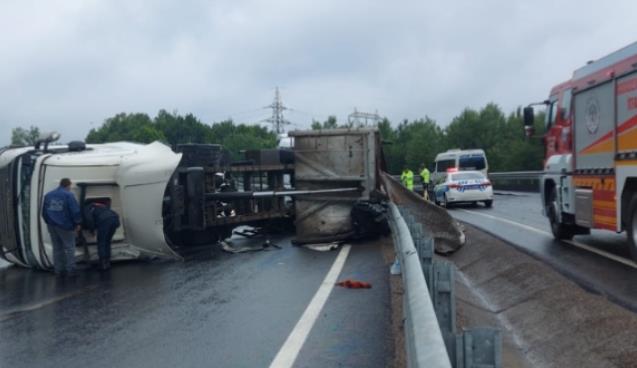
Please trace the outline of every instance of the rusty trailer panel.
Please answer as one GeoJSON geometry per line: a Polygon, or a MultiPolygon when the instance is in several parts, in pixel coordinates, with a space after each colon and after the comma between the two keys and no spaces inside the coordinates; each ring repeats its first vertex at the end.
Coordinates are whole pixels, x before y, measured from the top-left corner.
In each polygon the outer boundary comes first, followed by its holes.
{"type": "Polygon", "coordinates": [[[358,200],[369,200],[372,194],[378,187],[378,176],[381,151],[379,131],[375,128],[362,128],[360,129],[342,129],[307,131],[293,131],[288,134],[294,138],[295,184],[297,190],[315,190],[351,187],[359,187],[360,191],[328,196],[298,196],[295,201],[295,220],[297,239],[298,243],[343,239],[352,235],[353,226],[350,214],[354,203],[358,200]]]}

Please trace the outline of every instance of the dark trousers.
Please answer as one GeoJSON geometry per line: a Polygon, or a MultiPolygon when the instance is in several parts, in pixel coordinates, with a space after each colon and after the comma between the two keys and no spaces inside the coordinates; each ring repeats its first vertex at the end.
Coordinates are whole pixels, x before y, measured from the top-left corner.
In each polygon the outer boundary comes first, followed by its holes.
{"type": "Polygon", "coordinates": [[[97,227],[97,238],[98,252],[99,258],[101,262],[106,261],[110,261],[111,255],[111,242],[113,237],[116,230],[120,225],[119,219],[116,217],[111,217],[100,222],[97,227]]]}

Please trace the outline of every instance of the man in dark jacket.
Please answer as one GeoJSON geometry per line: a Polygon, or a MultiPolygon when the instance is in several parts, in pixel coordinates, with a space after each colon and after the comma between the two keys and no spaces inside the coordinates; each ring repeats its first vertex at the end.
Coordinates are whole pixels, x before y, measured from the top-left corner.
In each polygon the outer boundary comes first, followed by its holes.
{"type": "Polygon", "coordinates": [[[67,178],[61,179],[59,187],[45,195],[42,212],[43,219],[45,220],[53,244],[54,262],[54,270],[56,274],[60,276],[67,275],[74,275],[75,271],[75,261],[76,235],[80,230],[81,217],[79,205],[74,195],[70,190],[71,186],[71,181],[67,178]]]}
{"type": "Polygon", "coordinates": [[[104,204],[99,202],[93,202],[85,207],[84,212],[85,228],[93,232],[97,231],[97,240],[99,260],[99,268],[106,271],[110,268],[111,248],[111,242],[117,228],[120,226],[119,215],[114,211],[104,204]]]}

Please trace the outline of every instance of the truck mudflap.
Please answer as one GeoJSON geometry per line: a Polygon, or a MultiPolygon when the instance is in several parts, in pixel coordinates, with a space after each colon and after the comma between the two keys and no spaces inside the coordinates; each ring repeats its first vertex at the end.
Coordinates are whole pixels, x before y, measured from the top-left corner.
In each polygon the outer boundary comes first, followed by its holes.
{"type": "Polygon", "coordinates": [[[124,157],[116,174],[116,182],[121,187],[123,210],[123,224],[126,232],[127,240],[134,248],[139,249],[142,255],[152,255],[177,259],[182,258],[171,247],[164,235],[164,223],[162,215],[162,208],[166,187],[181,159],[181,154],[176,154],[168,147],[158,142],[155,142],[139,148],[137,154],[124,157]]]}

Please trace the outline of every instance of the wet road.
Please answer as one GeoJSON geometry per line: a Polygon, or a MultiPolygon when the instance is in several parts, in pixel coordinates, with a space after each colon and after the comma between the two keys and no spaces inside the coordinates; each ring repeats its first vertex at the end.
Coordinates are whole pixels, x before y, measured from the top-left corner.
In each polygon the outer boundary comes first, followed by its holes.
{"type": "MultiPolygon", "coordinates": [[[[0,268],[0,367],[51,367],[74,366],[107,367],[267,367],[285,342],[336,259],[338,252],[318,252],[291,246],[288,237],[272,239],[284,249],[234,255],[225,253],[182,262],[132,262],[116,265],[110,273],[85,272],[74,282],[60,282],[47,273],[12,267],[0,268]]],[[[393,359],[393,343],[391,339],[388,274],[379,242],[353,245],[338,279],[353,278],[371,282],[374,288],[365,290],[334,288],[299,353],[295,366],[306,367],[349,366],[384,367],[393,359]]]]}
{"type": "Polygon", "coordinates": [[[560,242],[553,239],[547,219],[541,213],[540,197],[538,193],[507,193],[495,197],[493,208],[462,206],[452,207],[449,212],[455,218],[484,230],[514,245],[521,250],[546,263],[590,291],[604,295],[613,301],[633,311],[637,311],[637,271],[635,263],[630,260],[625,234],[616,234],[612,232],[594,230],[591,235],[575,236],[572,242],[560,242]],[[602,255],[594,253],[599,251],[602,255]]]}

